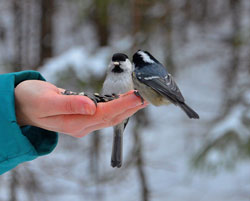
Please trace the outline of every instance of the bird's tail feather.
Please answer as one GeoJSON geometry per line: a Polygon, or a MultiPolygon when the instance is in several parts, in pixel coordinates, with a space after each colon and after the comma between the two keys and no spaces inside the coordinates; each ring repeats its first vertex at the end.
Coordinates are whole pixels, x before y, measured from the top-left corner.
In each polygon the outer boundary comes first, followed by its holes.
{"type": "Polygon", "coordinates": [[[122,165],[122,153],[123,137],[123,129],[122,129],[118,127],[114,127],[114,132],[113,143],[111,159],[111,165],[112,167],[116,167],[120,168],[122,165]]]}
{"type": "Polygon", "coordinates": [[[199,115],[192,109],[187,105],[184,103],[182,103],[178,105],[182,108],[182,109],[187,115],[189,118],[194,119],[199,119],[199,115]]]}

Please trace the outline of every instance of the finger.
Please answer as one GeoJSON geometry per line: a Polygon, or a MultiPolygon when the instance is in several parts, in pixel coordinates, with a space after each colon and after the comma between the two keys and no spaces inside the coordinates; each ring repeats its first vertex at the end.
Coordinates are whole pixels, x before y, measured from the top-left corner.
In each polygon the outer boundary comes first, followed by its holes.
{"type": "Polygon", "coordinates": [[[39,119],[38,123],[34,124],[34,126],[41,127],[48,130],[64,133],[70,135],[77,137],[81,137],[85,135],[82,133],[89,133],[90,131],[97,130],[102,128],[111,126],[119,123],[125,119],[132,115],[137,111],[147,106],[145,105],[141,105],[134,108],[130,109],[124,113],[118,115],[109,121],[97,121],[95,117],[94,116],[90,116],[75,114],[71,114],[52,116],[44,118],[39,119]],[[85,129],[88,128],[87,130],[85,129]]]}
{"type": "Polygon", "coordinates": [[[101,123],[95,124],[97,125],[90,126],[82,130],[81,131],[74,134],[74,137],[81,137],[85,136],[89,133],[93,132],[93,131],[102,129],[107,127],[114,126],[120,123],[134,114],[139,110],[144,108],[148,105],[141,105],[137,107],[127,110],[125,113],[117,115],[117,116],[113,118],[110,122],[101,123]]]}
{"type": "Polygon", "coordinates": [[[120,98],[104,103],[99,103],[97,109],[97,113],[98,111],[101,115],[100,116],[106,117],[111,119],[113,117],[117,115],[117,113],[122,113],[129,109],[142,105],[141,100],[141,99],[136,96],[132,91],[129,92],[121,95],[120,98]]]}
{"type": "MultiPolygon", "coordinates": [[[[78,123],[81,125],[83,121],[86,125],[91,126],[101,122],[109,122],[116,116],[122,114],[128,110],[134,108],[136,109],[136,107],[142,106],[141,100],[136,96],[132,93],[123,96],[115,100],[108,102],[102,103],[98,103],[98,106],[97,106],[95,115],[91,116],[81,116],[73,121],[78,124],[78,123]]],[[[148,105],[146,104],[142,105],[144,106],[144,107],[148,105]]],[[[70,119],[68,120],[66,119],[67,123],[70,119]]]]}
{"type": "Polygon", "coordinates": [[[51,116],[65,114],[76,114],[93,115],[96,111],[96,107],[93,101],[87,97],[78,95],[72,95],[68,96],[59,94],[52,94],[54,95],[49,97],[49,100],[45,100],[47,105],[47,112],[46,116],[51,116]]]}
{"type": "Polygon", "coordinates": [[[113,118],[119,115],[125,115],[123,119],[127,118],[126,113],[128,110],[132,109],[136,111],[147,106],[147,102],[142,105],[140,98],[139,98],[133,93],[128,93],[130,94],[124,96],[120,98],[109,102],[103,103],[99,103],[97,107],[96,112],[93,116],[88,116],[82,115],[71,117],[70,115],[66,115],[64,121],[64,125],[62,126],[66,129],[64,130],[69,130],[70,128],[68,127],[74,127],[74,125],[83,125],[83,121],[88,127],[93,126],[99,123],[105,123],[110,125],[111,127],[112,123],[111,124],[113,118]],[[73,118],[73,123],[72,121],[73,118]]]}
{"type": "MultiPolygon", "coordinates": [[[[124,119],[128,117],[126,114],[127,110],[131,109],[135,111],[142,108],[147,106],[147,104],[142,105],[140,98],[139,98],[132,93],[130,93],[118,99],[105,103],[100,103],[97,108],[95,114],[91,116],[76,114],[67,114],[51,116],[44,117],[40,119],[40,126],[47,129],[65,133],[70,133],[82,130],[82,128],[93,126],[102,123],[108,126],[105,127],[111,126],[113,118],[119,115],[125,115],[124,119]]],[[[79,96],[75,96],[64,96],[67,97],[81,97],[79,96]]]]}

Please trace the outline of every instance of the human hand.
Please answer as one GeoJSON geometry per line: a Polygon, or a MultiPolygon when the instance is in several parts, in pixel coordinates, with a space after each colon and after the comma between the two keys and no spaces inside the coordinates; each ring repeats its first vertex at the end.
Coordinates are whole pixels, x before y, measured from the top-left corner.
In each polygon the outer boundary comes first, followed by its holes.
{"type": "Polygon", "coordinates": [[[16,113],[17,121],[20,126],[27,125],[37,126],[38,127],[53,131],[60,132],[76,137],[82,137],[93,131],[112,126],[122,122],[125,119],[132,115],[139,110],[147,106],[146,102],[142,106],[141,99],[134,95],[133,90],[127,93],[122,95],[118,99],[104,103],[98,103],[97,108],[93,101],[87,97],[78,95],[71,95],[69,96],[60,94],[63,90],[47,82],[36,80],[28,80],[20,83],[15,89],[15,95],[16,113]]]}

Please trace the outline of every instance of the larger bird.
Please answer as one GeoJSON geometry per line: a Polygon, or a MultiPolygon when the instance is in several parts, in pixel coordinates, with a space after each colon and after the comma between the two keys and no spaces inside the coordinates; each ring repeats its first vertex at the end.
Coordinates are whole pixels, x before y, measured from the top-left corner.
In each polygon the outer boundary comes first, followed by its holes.
{"type": "Polygon", "coordinates": [[[199,115],[185,103],[185,101],[179,89],[172,76],[167,71],[165,67],[147,51],[138,50],[133,56],[133,63],[134,67],[133,76],[134,87],[138,90],[141,96],[151,103],[156,106],[162,105],[166,105],[172,103],[178,106],[186,113],[189,118],[199,119],[199,115]]]}
{"type": "MultiPolygon", "coordinates": [[[[122,53],[117,53],[113,55],[112,60],[108,66],[106,78],[104,82],[103,87],[102,93],[105,94],[121,94],[133,89],[133,83],[131,73],[132,75],[132,65],[129,59],[128,60],[128,56],[122,53]]],[[[111,159],[111,166],[114,167],[121,167],[122,163],[122,153],[123,137],[123,133],[126,126],[128,122],[128,118],[121,123],[113,127],[114,132],[113,135],[113,143],[111,159]]]]}

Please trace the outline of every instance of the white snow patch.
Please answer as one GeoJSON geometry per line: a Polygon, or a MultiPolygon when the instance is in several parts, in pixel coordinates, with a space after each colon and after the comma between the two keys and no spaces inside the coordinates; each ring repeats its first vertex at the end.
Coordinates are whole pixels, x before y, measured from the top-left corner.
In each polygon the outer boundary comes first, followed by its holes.
{"type": "Polygon", "coordinates": [[[213,140],[217,139],[227,132],[232,130],[237,132],[239,136],[242,140],[249,138],[250,134],[250,133],[249,129],[245,127],[242,123],[241,118],[242,120],[242,116],[243,112],[247,109],[244,106],[240,105],[235,107],[231,110],[231,111],[227,116],[226,118],[219,122],[217,124],[210,133],[211,133],[210,135],[213,140]]]}
{"type": "Polygon", "coordinates": [[[89,51],[84,47],[75,47],[71,49],[56,57],[52,59],[48,60],[46,64],[40,68],[40,71],[48,81],[53,82],[57,76],[56,74],[61,71],[65,70],[70,67],[74,69],[76,71],[76,75],[81,79],[88,79],[90,73],[96,76],[100,76],[104,74],[106,70],[107,66],[107,62],[111,57],[112,55],[111,48],[100,48],[97,52],[93,53],[89,51]]]}

